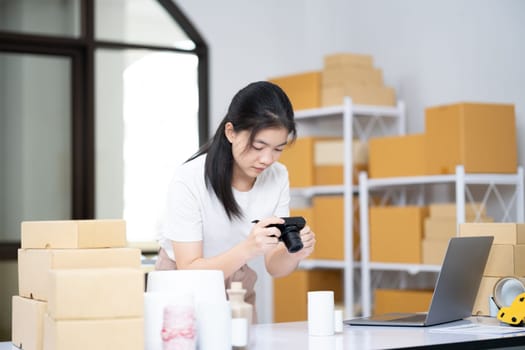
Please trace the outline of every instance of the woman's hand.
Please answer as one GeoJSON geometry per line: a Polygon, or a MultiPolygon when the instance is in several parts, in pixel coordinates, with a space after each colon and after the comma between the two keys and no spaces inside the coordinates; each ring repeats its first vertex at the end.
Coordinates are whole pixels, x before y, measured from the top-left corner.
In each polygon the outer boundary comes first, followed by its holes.
{"type": "Polygon", "coordinates": [[[269,218],[263,219],[255,223],[248,237],[244,243],[250,257],[254,257],[266,254],[269,251],[275,249],[279,242],[279,237],[281,234],[280,230],[276,227],[267,227],[268,225],[275,224],[284,224],[284,219],[277,217],[271,217],[269,218]]]}
{"type": "Polygon", "coordinates": [[[293,256],[301,260],[307,258],[314,250],[315,245],[316,241],[315,238],[315,234],[310,228],[307,224],[300,232],[300,236],[303,244],[303,248],[297,252],[296,253],[292,253],[293,256]]]}

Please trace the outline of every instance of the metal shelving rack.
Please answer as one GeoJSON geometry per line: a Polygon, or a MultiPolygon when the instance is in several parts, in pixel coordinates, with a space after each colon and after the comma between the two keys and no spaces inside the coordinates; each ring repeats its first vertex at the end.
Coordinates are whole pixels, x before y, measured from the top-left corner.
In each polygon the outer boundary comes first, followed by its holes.
{"type": "MultiPolygon", "coordinates": [[[[364,316],[369,316],[371,312],[371,270],[407,271],[412,274],[429,271],[440,272],[441,265],[402,264],[370,262],[369,239],[369,192],[383,192],[395,189],[401,190],[400,203],[402,206],[406,200],[403,191],[410,187],[418,187],[422,190],[427,186],[438,184],[450,184],[455,185],[456,216],[458,225],[465,222],[465,205],[467,201],[473,205],[473,198],[468,186],[473,185],[486,186],[482,201],[478,209],[486,206],[490,194],[493,192],[503,212],[502,218],[498,221],[508,221],[512,220],[510,211],[513,206],[516,210],[515,218],[517,222],[524,222],[524,180],[523,169],[520,165],[515,174],[466,174],[463,166],[456,166],[456,174],[424,176],[369,179],[366,172],[361,172],[359,176],[359,199],[361,246],[361,298],[364,316]],[[514,188],[510,200],[506,201],[502,197],[500,189],[509,186],[514,188]]],[[[424,204],[423,190],[418,197],[418,204],[424,204]]]]}
{"type": "Polygon", "coordinates": [[[353,185],[353,173],[352,142],[355,134],[362,141],[366,141],[375,128],[383,134],[388,134],[389,126],[394,125],[394,134],[404,134],[406,122],[404,102],[400,102],[394,107],[355,105],[349,97],[345,97],[342,106],[325,107],[321,108],[297,111],[294,117],[299,125],[313,123],[320,127],[316,130],[322,129],[322,122],[328,120],[336,120],[342,123],[342,127],[337,130],[344,140],[344,184],[337,186],[317,186],[305,188],[291,188],[291,195],[310,199],[318,195],[344,195],[344,260],[315,260],[311,259],[301,262],[299,267],[305,269],[314,269],[319,268],[344,270],[344,301],[346,318],[354,316],[354,268],[359,267],[360,264],[354,262],[353,255],[353,196],[358,193],[358,187],[353,185]]]}

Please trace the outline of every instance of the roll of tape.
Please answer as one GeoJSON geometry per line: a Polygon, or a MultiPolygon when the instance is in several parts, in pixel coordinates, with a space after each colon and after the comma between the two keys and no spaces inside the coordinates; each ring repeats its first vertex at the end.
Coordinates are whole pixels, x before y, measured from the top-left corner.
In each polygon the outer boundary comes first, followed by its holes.
{"type": "Polygon", "coordinates": [[[512,276],[501,277],[494,285],[493,290],[493,297],[494,301],[498,308],[510,306],[516,297],[520,294],[525,292],[525,278],[518,277],[512,276]]]}

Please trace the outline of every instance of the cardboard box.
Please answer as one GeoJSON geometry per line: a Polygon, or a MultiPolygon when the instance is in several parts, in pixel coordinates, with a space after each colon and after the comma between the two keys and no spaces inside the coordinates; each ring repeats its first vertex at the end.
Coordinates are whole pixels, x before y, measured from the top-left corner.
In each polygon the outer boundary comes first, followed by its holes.
{"type": "Polygon", "coordinates": [[[336,68],[345,67],[354,67],[373,68],[373,56],[365,54],[352,53],[346,52],[348,53],[337,53],[324,56],[324,69],[336,68]]]}
{"type": "Polygon", "coordinates": [[[424,220],[424,237],[429,239],[436,240],[444,240],[448,242],[449,238],[457,236],[457,222],[455,218],[440,218],[442,217],[435,218],[431,215],[424,220]]]}
{"type": "Polygon", "coordinates": [[[397,104],[395,91],[393,88],[385,86],[370,86],[351,84],[346,84],[342,85],[323,85],[321,89],[321,106],[338,106],[343,104],[344,98],[348,96],[352,98],[352,103],[360,105],[387,106],[394,106],[397,104]]]}
{"type": "MultiPolygon", "coordinates": [[[[429,205],[430,217],[435,218],[448,218],[456,220],[457,207],[456,203],[434,203],[429,205]]],[[[467,221],[472,221],[486,217],[486,208],[479,203],[474,203],[467,202],[465,205],[465,217],[467,221]]]]}
{"type": "Polygon", "coordinates": [[[329,270],[318,269],[314,270],[297,270],[285,277],[273,279],[274,301],[273,322],[284,322],[303,321],[307,320],[307,291],[330,290],[334,291],[334,298],[336,303],[342,302],[343,298],[343,274],[342,270],[329,270]]]}
{"type": "Polygon", "coordinates": [[[312,72],[307,72],[272,78],[268,80],[281,87],[285,92],[291,101],[294,110],[298,110],[316,108],[320,108],[321,75],[321,71],[310,71],[312,72]]]}
{"type": "MultiPolygon", "coordinates": [[[[345,161],[344,148],[344,139],[336,138],[338,139],[322,139],[314,141],[314,164],[315,168],[314,185],[340,185],[344,183],[344,165],[345,161]]],[[[352,140],[353,183],[358,184],[358,175],[360,171],[366,171],[368,167],[368,150],[367,143],[356,140],[352,140]]]]}
{"type": "Polygon", "coordinates": [[[374,314],[380,314],[394,312],[424,312],[428,311],[430,304],[433,292],[432,290],[414,290],[392,289],[374,289],[374,314]]]}
{"type": "Polygon", "coordinates": [[[405,206],[401,207],[388,206],[384,207],[370,207],[370,257],[371,261],[376,262],[408,263],[420,264],[422,260],[422,249],[423,227],[424,218],[428,216],[428,208],[416,206],[405,206]]]}
{"type": "Polygon", "coordinates": [[[12,296],[12,343],[17,347],[24,350],[41,350],[43,346],[44,316],[47,307],[47,303],[18,296],[12,296]]]}
{"type": "Polygon", "coordinates": [[[448,239],[434,239],[424,238],[422,242],[422,263],[432,265],[442,265],[446,252],[448,247],[449,241],[448,239]]]}
{"type": "Polygon", "coordinates": [[[463,165],[466,173],[515,173],[517,169],[517,148],[514,106],[505,104],[459,103],[450,105],[433,107],[425,109],[426,131],[426,144],[427,160],[426,165],[428,174],[454,174],[456,165],[463,165]]]}
{"type": "Polygon", "coordinates": [[[494,286],[501,277],[493,277],[483,276],[478,291],[475,303],[472,311],[472,315],[483,316],[490,316],[489,299],[492,295],[494,286]]]}
{"type": "Polygon", "coordinates": [[[289,175],[290,187],[306,187],[313,186],[315,182],[314,151],[314,146],[317,138],[311,137],[304,137],[302,138],[297,138],[295,142],[283,151],[279,161],[287,167],[289,175]]]}
{"type": "Polygon", "coordinates": [[[315,259],[325,259],[344,260],[344,200],[343,196],[317,196],[312,199],[313,205],[315,226],[316,242],[315,249],[313,254],[315,259]]]}
{"type": "Polygon", "coordinates": [[[322,72],[322,86],[341,85],[349,83],[354,85],[375,86],[383,86],[383,75],[381,69],[350,65],[352,66],[337,66],[329,68],[325,68],[322,72]]]}
{"type": "Polygon", "coordinates": [[[21,225],[21,248],[40,248],[44,249],[61,248],[104,248],[125,247],[127,243],[126,238],[126,226],[124,220],[66,220],[64,221],[24,221],[21,225]]]}
{"type": "MultiPolygon", "coordinates": [[[[308,187],[318,185],[339,185],[343,184],[344,169],[344,151],[342,139],[330,137],[303,137],[297,139],[294,144],[290,145],[282,154],[279,161],[287,167],[289,173],[290,187],[308,187]]],[[[366,162],[367,158],[367,144],[356,140],[353,144],[354,174],[358,171],[366,168],[366,164],[357,164],[354,162],[366,162]]],[[[357,174],[353,179],[357,182],[357,174]]]]}
{"type": "Polygon", "coordinates": [[[74,269],[97,268],[120,267],[137,268],[141,268],[141,251],[136,248],[112,248],[96,249],[18,249],[18,277],[19,295],[40,300],[47,301],[49,296],[50,290],[48,271],[52,269],[74,269]]]}
{"type": "Polygon", "coordinates": [[[404,176],[418,176],[425,175],[425,154],[424,150],[425,136],[422,134],[411,134],[413,135],[381,137],[373,138],[369,140],[369,178],[376,178],[404,176]]]}
{"type": "Polygon", "coordinates": [[[516,245],[502,244],[493,244],[491,248],[484,273],[485,276],[501,277],[504,276],[525,276],[525,245],[521,244],[516,245]]]}
{"type": "Polygon", "coordinates": [[[144,350],[144,318],[127,318],[96,320],[54,320],[47,315],[44,319],[44,350],[73,350],[114,349],[139,350],[144,350]]]}
{"type": "Polygon", "coordinates": [[[493,244],[525,244],[525,224],[519,223],[464,223],[459,225],[459,236],[493,236],[494,238],[493,244]]]}
{"type": "Polygon", "coordinates": [[[48,313],[54,320],[75,319],[102,319],[143,317],[144,309],[144,274],[141,269],[121,268],[108,268],[104,269],[51,270],[49,274],[50,280],[50,293],[48,303],[48,313]]]}
{"type": "Polygon", "coordinates": [[[306,224],[312,228],[313,230],[315,227],[314,212],[313,207],[307,207],[303,208],[292,208],[290,211],[290,216],[302,216],[306,220],[306,224]]]}

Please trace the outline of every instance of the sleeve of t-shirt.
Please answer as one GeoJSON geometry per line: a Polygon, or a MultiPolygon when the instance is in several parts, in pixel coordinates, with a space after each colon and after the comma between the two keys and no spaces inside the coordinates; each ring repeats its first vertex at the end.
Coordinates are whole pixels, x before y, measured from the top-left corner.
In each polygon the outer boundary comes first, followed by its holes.
{"type": "Polygon", "coordinates": [[[179,180],[173,180],[170,184],[168,190],[166,209],[164,215],[165,215],[163,227],[163,236],[173,241],[182,241],[184,242],[199,241],[203,239],[202,228],[203,230],[201,212],[199,208],[198,194],[194,191],[185,183],[179,180]]]}
{"type": "Polygon", "coordinates": [[[282,165],[279,184],[281,185],[279,199],[277,205],[274,215],[280,217],[288,217],[290,214],[290,194],[288,172],[286,166],[282,165]]]}

